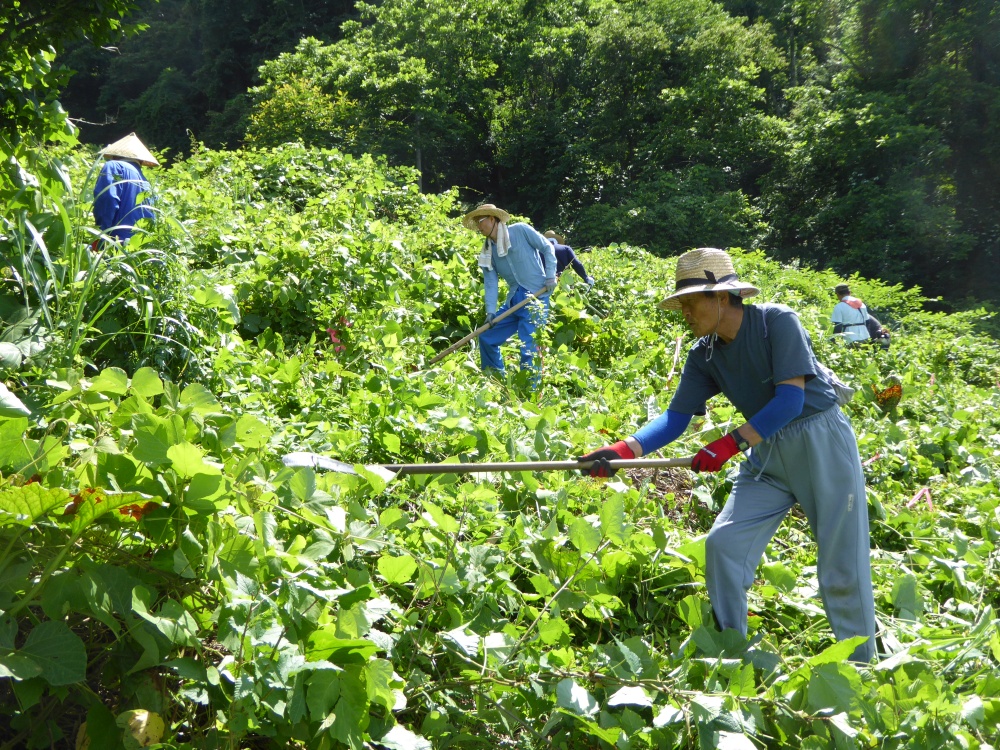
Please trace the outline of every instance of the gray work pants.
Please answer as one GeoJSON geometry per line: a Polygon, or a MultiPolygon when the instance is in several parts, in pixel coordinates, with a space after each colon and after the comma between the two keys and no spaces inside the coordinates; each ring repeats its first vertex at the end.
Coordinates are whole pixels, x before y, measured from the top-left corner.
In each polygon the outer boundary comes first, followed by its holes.
{"type": "Polygon", "coordinates": [[[870,566],[870,541],[864,479],[855,436],[846,417],[838,407],[791,423],[776,435],[754,447],[746,461],[742,463],[730,497],[706,539],[706,582],[713,610],[720,627],[735,629],[747,636],[747,593],[768,543],[796,501],[804,511],[818,546],[817,566],[820,595],[834,635],[839,640],[858,635],[867,635],[870,639],[855,650],[851,660],[869,662],[875,654],[875,618],[870,566]]]}

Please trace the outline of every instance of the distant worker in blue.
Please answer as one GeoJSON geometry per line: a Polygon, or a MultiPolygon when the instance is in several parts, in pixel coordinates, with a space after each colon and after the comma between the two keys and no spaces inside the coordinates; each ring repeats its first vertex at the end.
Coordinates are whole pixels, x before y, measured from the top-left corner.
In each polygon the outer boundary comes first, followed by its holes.
{"type": "Polygon", "coordinates": [[[557,283],[556,259],[553,247],[543,235],[526,223],[520,222],[508,225],[510,214],[492,204],[483,204],[463,217],[463,225],[482,234],[484,239],[478,262],[484,277],[486,324],[492,324],[495,318],[530,295],[537,293],[538,303],[528,303],[481,334],[479,338],[482,369],[503,372],[505,368],[500,346],[516,332],[520,340],[520,365],[523,370],[533,370],[532,385],[537,386],[540,378],[535,360],[538,351],[534,336],[536,329],[546,322],[549,304],[549,295],[557,283]],[[502,307],[497,309],[500,277],[508,284],[508,296],[502,307]]]}
{"type": "Polygon", "coordinates": [[[154,219],[154,213],[151,206],[150,184],[142,173],[141,166],[159,166],[158,162],[135,134],[131,134],[107,146],[101,153],[105,160],[94,188],[93,215],[98,226],[106,234],[124,243],[132,236],[136,222],[141,219],[154,219]],[[140,195],[144,196],[140,202],[140,195]]]}
{"type": "Polygon", "coordinates": [[[553,246],[556,258],[557,266],[557,276],[560,276],[567,267],[571,266],[578,276],[590,287],[594,286],[595,281],[587,272],[582,262],[579,260],[571,247],[565,244],[564,238],[550,229],[543,234],[553,246]]]}

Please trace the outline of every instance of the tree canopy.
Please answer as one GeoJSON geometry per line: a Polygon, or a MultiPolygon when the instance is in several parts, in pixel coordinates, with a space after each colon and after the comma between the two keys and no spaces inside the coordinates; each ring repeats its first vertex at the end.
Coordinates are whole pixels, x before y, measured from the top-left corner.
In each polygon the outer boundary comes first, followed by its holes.
{"type": "Polygon", "coordinates": [[[184,151],[194,138],[210,145],[276,145],[286,141],[385,155],[391,163],[418,168],[420,189],[437,192],[457,185],[466,203],[491,200],[566,234],[577,246],[625,240],[665,256],[699,245],[759,247],[777,257],[923,287],[934,297],[1000,299],[989,278],[1000,251],[1000,211],[1000,137],[1000,20],[995,2],[788,0],[585,0],[463,0],[388,0],[372,3],[333,0],[304,7],[279,0],[235,4],[165,0],[157,7],[146,2],[136,17],[150,26],[145,34],[122,42],[115,57],[89,48],[63,102],[86,122],[110,118],[159,146],[184,151]]]}

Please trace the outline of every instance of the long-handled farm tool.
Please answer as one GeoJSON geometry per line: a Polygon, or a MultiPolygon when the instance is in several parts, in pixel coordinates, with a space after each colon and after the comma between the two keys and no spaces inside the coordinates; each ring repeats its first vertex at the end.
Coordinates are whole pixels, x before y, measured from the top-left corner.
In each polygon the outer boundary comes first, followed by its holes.
{"type": "Polygon", "coordinates": [[[546,292],[546,288],[544,287],[536,292],[527,296],[524,300],[512,306],[501,314],[495,317],[492,322],[484,324],[449,347],[435,356],[434,358],[429,361],[427,366],[433,365],[451,353],[460,348],[473,339],[476,338],[499,322],[535,299],[540,295],[546,292]]]}
{"type": "MultiPolygon", "coordinates": [[[[364,465],[365,469],[386,479],[405,474],[432,474],[537,471],[588,470],[594,461],[563,460],[559,461],[527,461],[505,462],[404,464],[382,464],[364,465]]],[[[305,452],[293,452],[282,457],[283,463],[290,467],[309,467],[347,473],[356,473],[352,465],[313,453],[305,452]]],[[[610,469],[642,468],[691,467],[692,457],[685,458],[614,460],[608,462],[610,469]]]]}

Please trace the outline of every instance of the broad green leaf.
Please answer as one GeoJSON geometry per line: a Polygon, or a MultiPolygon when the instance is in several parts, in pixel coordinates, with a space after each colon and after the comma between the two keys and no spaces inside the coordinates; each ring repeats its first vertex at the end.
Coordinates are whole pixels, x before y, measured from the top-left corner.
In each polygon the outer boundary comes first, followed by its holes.
{"type": "Polygon", "coordinates": [[[557,589],[548,576],[541,574],[534,574],[529,579],[536,592],[540,595],[544,596],[548,596],[554,593],[557,589]]]}
{"type": "Polygon", "coordinates": [[[971,695],[962,703],[961,714],[961,719],[974,729],[978,729],[979,725],[984,721],[986,715],[984,702],[980,696],[976,695],[971,695]]]}
{"type": "Polygon", "coordinates": [[[626,705],[635,706],[646,708],[653,706],[652,701],[645,689],[640,686],[626,686],[617,690],[608,700],[608,706],[614,707],[626,705]]]}
{"type": "MultiPolygon", "coordinates": [[[[853,740],[859,733],[857,729],[851,725],[849,717],[846,713],[842,712],[830,716],[830,724],[846,737],[853,740]]],[[[850,743],[849,747],[853,747],[854,743],[850,743]]],[[[838,747],[841,745],[838,742],[838,747]]]]}
{"type": "Polygon", "coordinates": [[[600,545],[602,537],[601,531],[590,522],[583,518],[576,517],[570,525],[569,530],[569,539],[580,552],[586,554],[596,552],[600,545]]]}
{"type": "Polygon", "coordinates": [[[171,463],[167,453],[168,448],[185,441],[184,423],[179,415],[174,414],[167,418],[162,418],[155,415],[145,414],[134,414],[133,419],[133,427],[136,444],[131,452],[134,457],[143,462],[157,466],[163,466],[171,463]]]}
{"type": "Polygon", "coordinates": [[[185,387],[180,395],[180,405],[183,407],[191,407],[196,411],[203,414],[216,413],[219,409],[218,401],[209,389],[199,383],[194,383],[185,387]]]}
{"type": "Polygon", "coordinates": [[[29,658],[41,667],[41,676],[52,686],[68,685],[82,681],[86,678],[87,656],[86,648],[82,640],[63,621],[46,621],[34,627],[29,633],[18,655],[29,658]]]}
{"type": "Polygon", "coordinates": [[[691,699],[691,706],[694,716],[700,724],[707,724],[720,717],[725,707],[725,698],[716,695],[698,694],[691,699]]]}
{"type": "Polygon", "coordinates": [[[0,372],[15,370],[19,368],[23,360],[23,354],[17,346],[9,342],[0,342],[0,372]]]}
{"type": "Polygon", "coordinates": [[[342,690],[334,710],[336,718],[331,732],[331,736],[348,746],[360,750],[364,745],[364,732],[368,727],[370,719],[369,714],[369,703],[366,690],[360,679],[361,666],[351,666],[341,676],[342,690]]]}
{"type": "Polygon", "coordinates": [[[412,578],[418,567],[416,562],[411,556],[407,555],[392,556],[388,555],[382,555],[379,559],[377,565],[379,572],[386,580],[390,584],[403,584],[409,582],[412,578]]]}
{"type": "Polygon", "coordinates": [[[124,370],[116,367],[112,367],[101,371],[91,382],[89,387],[85,390],[92,392],[108,395],[126,395],[128,388],[128,377],[124,370]]]}
{"type": "Polygon", "coordinates": [[[730,678],[729,689],[730,694],[736,697],[751,697],[756,695],[757,691],[754,676],[754,670],[752,664],[744,664],[737,668],[730,678]]]}
{"type": "Polygon", "coordinates": [[[73,515],[70,527],[72,533],[75,537],[98,519],[107,514],[131,505],[136,505],[142,507],[153,500],[152,496],[137,492],[109,492],[100,488],[83,488],[73,499],[72,506],[67,509],[67,514],[73,515]]]}
{"type": "Polygon", "coordinates": [[[153,410],[149,403],[143,398],[133,395],[123,400],[114,411],[111,421],[117,427],[124,427],[131,424],[133,414],[152,414],[153,410]]]}
{"type": "Polygon", "coordinates": [[[164,392],[163,383],[156,371],[149,367],[142,367],[137,370],[132,377],[130,387],[134,394],[144,399],[152,398],[164,392]]]}
{"type": "Polygon", "coordinates": [[[388,484],[395,476],[392,472],[373,466],[371,467],[358,464],[354,465],[355,472],[365,480],[371,488],[373,494],[377,495],[382,493],[388,484]]]}
{"type": "Polygon", "coordinates": [[[781,562],[766,563],[761,568],[764,578],[774,587],[783,592],[791,592],[797,586],[797,579],[793,572],[781,562]]]}
{"type": "Polygon", "coordinates": [[[35,482],[18,487],[10,487],[0,490],[0,527],[10,524],[30,526],[38,519],[54,510],[63,508],[70,502],[70,494],[62,488],[46,488],[35,482]]]}
{"type": "Polygon", "coordinates": [[[340,696],[341,685],[340,676],[337,672],[329,670],[320,670],[312,673],[307,680],[306,695],[306,703],[313,721],[322,722],[332,710],[340,696]]]}
{"type": "Polygon", "coordinates": [[[182,477],[190,478],[197,474],[207,474],[211,475],[220,473],[219,468],[206,463],[204,459],[204,451],[190,442],[184,441],[167,448],[166,454],[171,463],[172,468],[182,477]]]}
{"type": "Polygon", "coordinates": [[[506,659],[516,642],[511,636],[503,632],[493,632],[485,635],[482,641],[482,645],[484,652],[491,656],[501,659],[506,659]]]}
{"type": "Polygon", "coordinates": [[[379,651],[377,645],[371,641],[363,639],[344,639],[337,637],[335,626],[328,625],[312,633],[309,637],[306,658],[311,661],[325,660],[338,665],[362,663],[379,651]]]}
{"type": "Polygon", "coordinates": [[[897,577],[892,589],[891,600],[901,619],[916,621],[923,610],[923,601],[919,591],[917,579],[913,574],[908,573],[897,577]]]}
{"type": "Polygon", "coordinates": [[[590,693],[571,678],[565,678],[557,684],[556,692],[557,696],[557,705],[581,716],[592,716],[598,711],[599,705],[590,693]]]}
{"type": "Polygon", "coordinates": [[[202,472],[193,476],[185,494],[185,506],[201,512],[213,512],[216,508],[215,501],[224,496],[228,487],[225,476],[220,473],[207,474],[202,472]]]}
{"type": "Polygon", "coordinates": [[[867,637],[863,636],[855,636],[838,642],[828,647],[818,654],[810,658],[807,662],[810,666],[816,666],[828,663],[840,663],[846,661],[853,653],[858,646],[867,641],[867,637]]]}
{"type": "Polygon", "coordinates": [[[379,744],[387,748],[387,750],[432,750],[433,746],[430,741],[410,731],[399,725],[395,725],[384,735],[378,741],[379,744]]]}
{"type": "Polygon", "coordinates": [[[392,663],[384,659],[375,659],[368,662],[365,666],[365,682],[368,698],[371,703],[379,704],[391,711],[396,703],[396,696],[393,685],[400,688],[404,685],[395,674],[392,663]]]}
{"type": "Polygon", "coordinates": [[[0,382],[0,418],[22,417],[31,415],[31,411],[24,405],[22,401],[9,390],[6,385],[0,382]]]}
{"type": "Polygon", "coordinates": [[[737,733],[725,731],[720,731],[718,735],[718,740],[716,746],[717,750],[758,750],[757,745],[748,737],[743,733],[737,733]]]}
{"type": "Polygon", "coordinates": [[[560,642],[564,637],[568,637],[571,633],[570,629],[566,622],[560,617],[546,617],[541,620],[538,625],[538,631],[540,640],[547,645],[553,645],[560,642]]]}
{"type": "Polygon", "coordinates": [[[252,415],[245,414],[238,419],[236,423],[236,440],[246,448],[255,449],[265,446],[270,439],[272,433],[269,427],[256,417],[252,415]]]}
{"type": "Polygon", "coordinates": [[[401,447],[401,442],[399,437],[392,433],[382,433],[381,440],[383,444],[390,453],[399,454],[401,447]]]}
{"type": "Polygon", "coordinates": [[[426,520],[434,527],[438,528],[445,533],[453,534],[458,532],[460,527],[457,520],[443,511],[439,506],[425,499],[422,504],[426,512],[421,516],[426,520]]]}
{"type": "Polygon", "coordinates": [[[142,586],[137,586],[133,591],[133,599],[132,608],[135,613],[150,623],[169,640],[177,645],[195,647],[200,645],[197,622],[178,602],[168,599],[160,609],[160,613],[152,613],[149,609],[152,598],[149,590],[142,586]]]}
{"type": "Polygon", "coordinates": [[[476,658],[479,652],[479,647],[482,639],[478,634],[470,632],[467,624],[463,625],[450,631],[439,633],[439,637],[452,642],[469,657],[476,658]]]}
{"type": "Polygon", "coordinates": [[[20,416],[16,418],[6,418],[0,417],[0,470],[11,470],[16,471],[31,463],[37,443],[24,437],[28,426],[28,420],[20,416]]]}
{"type": "Polygon", "coordinates": [[[624,500],[622,494],[613,494],[603,504],[600,511],[601,527],[604,536],[614,544],[619,546],[625,543],[627,532],[625,520],[624,500]]]}
{"type": "Polygon", "coordinates": [[[11,678],[19,681],[33,678],[41,675],[43,670],[41,665],[31,658],[17,653],[0,654],[0,679],[7,678],[11,678]]]}
{"type": "Polygon", "coordinates": [[[853,666],[847,661],[838,663],[824,663],[812,670],[808,686],[807,702],[811,709],[818,712],[824,709],[833,709],[838,712],[849,713],[857,707],[859,698],[864,692],[859,675],[853,666]]]}
{"type": "Polygon", "coordinates": [[[677,612],[681,619],[692,629],[696,629],[704,623],[703,608],[702,599],[695,595],[688,595],[678,602],[677,608],[677,612]]]}
{"type": "Polygon", "coordinates": [[[671,705],[667,705],[654,717],[653,726],[659,728],[672,724],[680,723],[684,721],[685,717],[683,710],[671,705]]]}

